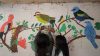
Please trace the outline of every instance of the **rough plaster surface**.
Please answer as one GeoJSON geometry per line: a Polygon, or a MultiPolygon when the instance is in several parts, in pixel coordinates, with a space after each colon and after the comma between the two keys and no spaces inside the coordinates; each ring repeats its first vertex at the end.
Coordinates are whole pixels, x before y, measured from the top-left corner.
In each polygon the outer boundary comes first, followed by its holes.
{"type": "MultiPolygon", "coordinates": [[[[14,19],[14,25],[16,26],[15,22],[20,21],[26,20],[30,22],[31,25],[32,22],[36,22],[36,18],[34,17],[33,16],[36,11],[40,11],[42,13],[47,14],[49,15],[57,18],[56,20],[60,18],[61,15],[65,15],[64,16],[67,14],[71,15],[72,18],[73,16],[73,15],[71,11],[71,10],[74,6],[78,6],[79,7],[84,11],[86,12],[96,20],[96,22],[100,22],[100,4],[88,3],[81,3],[83,4],[79,3],[73,3],[57,4],[52,4],[44,3],[46,4],[41,4],[37,5],[33,4],[16,4],[12,6],[11,4],[1,5],[0,8],[0,15],[1,13],[5,16],[4,18],[1,22],[0,20],[0,28],[4,21],[5,22],[7,20],[7,16],[10,14],[14,14],[15,18],[14,19]]],[[[77,40],[76,40],[69,45],[69,47],[71,46],[70,52],[70,56],[100,56],[100,41],[99,39],[96,41],[99,46],[99,48],[98,49],[94,49],[91,45],[86,38],[82,38],[77,40]]],[[[29,43],[27,44],[27,48],[25,49],[24,49],[18,46],[18,53],[11,53],[5,46],[2,48],[0,48],[0,56],[35,56],[34,54],[34,50],[33,52],[29,43]]],[[[20,32],[19,38],[20,36],[20,34],[23,38],[27,38],[29,33],[31,33],[31,30],[27,30],[25,31],[21,33],[20,32]]],[[[7,44],[10,40],[9,36],[10,37],[11,36],[10,32],[7,36],[7,44]]],[[[96,31],[98,32],[96,33],[100,35],[100,31],[96,31]]],[[[62,56],[62,54],[58,55],[61,56],[62,56]]],[[[69,33],[68,35],[70,35],[69,33]]],[[[1,43],[1,39],[0,41],[1,43]]],[[[26,41],[28,42],[28,40],[26,41]]]]}

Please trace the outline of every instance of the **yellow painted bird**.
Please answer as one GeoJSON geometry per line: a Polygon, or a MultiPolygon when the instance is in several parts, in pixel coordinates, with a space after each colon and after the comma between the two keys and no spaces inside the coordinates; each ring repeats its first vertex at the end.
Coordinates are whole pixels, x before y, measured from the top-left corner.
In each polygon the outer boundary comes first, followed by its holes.
{"type": "Polygon", "coordinates": [[[53,17],[47,16],[49,15],[42,14],[39,12],[35,12],[35,15],[34,15],[38,20],[40,22],[45,24],[46,23],[53,23],[50,21],[54,21],[55,23],[55,18],[53,17]]]}

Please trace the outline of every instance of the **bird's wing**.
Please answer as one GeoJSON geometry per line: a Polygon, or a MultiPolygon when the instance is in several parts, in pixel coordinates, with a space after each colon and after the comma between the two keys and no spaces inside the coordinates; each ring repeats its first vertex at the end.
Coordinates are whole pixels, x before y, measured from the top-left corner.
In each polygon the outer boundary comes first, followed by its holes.
{"type": "Polygon", "coordinates": [[[77,16],[84,17],[86,19],[94,19],[92,18],[86,13],[80,10],[79,11],[77,14],[77,16]]]}
{"type": "Polygon", "coordinates": [[[43,23],[47,23],[49,21],[48,16],[43,14],[40,14],[35,17],[37,18],[39,22],[43,23]]]}
{"type": "Polygon", "coordinates": [[[94,28],[87,25],[85,28],[85,34],[88,39],[95,39],[96,34],[94,29],[92,29],[94,28]]]}
{"type": "Polygon", "coordinates": [[[94,48],[98,48],[98,46],[95,41],[96,33],[93,27],[89,26],[86,26],[85,30],[85,34],[88,40],[90,41],[94,48]]]}
{"type": "Polygon", "coordinates": [[[44,14],[41,14],[39,15],[43,20],[48,21],[50,17],[49,16],[44,14]]]}

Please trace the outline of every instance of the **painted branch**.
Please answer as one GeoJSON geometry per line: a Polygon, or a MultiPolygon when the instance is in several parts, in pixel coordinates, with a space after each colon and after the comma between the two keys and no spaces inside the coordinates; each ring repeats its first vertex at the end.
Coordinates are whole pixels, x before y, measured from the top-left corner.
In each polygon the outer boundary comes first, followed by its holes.
{"type": "Polygon", "coordinates": [[[73,20],[77,23],[77,24],[84,28],[86,28],[84,26],[78,23],[75,19],[76,18],[69,18],[73,20]]]}
{"type": "Polygon", "coordinates": [[[13,52],[18,52],[17,48],[17,44],[15,42],[18,38],[19,33],[20,33],[23,28],[23,26],[21,24],[20,26],[13,28],[9,30],[5,33],[4,34],[4,40],[2,37],[1,40],[2,42],[7,48],[13,52]],[[11,48],[9,45],[7,45],[6,41],[5,43],[6,40],[6,36],[9,31],[13,30],[14,28],[16,30],[12,36],[11,40],[11,44],[13,43],[15,44],[11,45],[11,48]]]}
{"type": "MultiPolygon", "coordinates": [[[[77,24],[84,28],[85,28],[85,27],[77,22],[74,17],[73,18],[69,18],[73,20],[77,23],[77,24]]],[[[63,20],[65,21],[60,22],[57,28],[58,28],[58,31],[60,26],[60,25],[66,21],[67,23],[67,20],[63,20]]],[[[69,33],[72,29],[69,30],[69,31],[64,34],[65,35],[69,33]]]]}
{"type": "Polygon", "coordinates": [[[5,34],[4,32],[5,37],[4,38],[4,43],[6,41],[6,37],[9,30],[7,30],[5,34]]]}
{"type": "Polygon", "coordinates": [[[60,25],[64,22],[68,20],[63,20],[65,21],[60,22],[58,26],[58,31],[59,29],[60,25]]]}
{"type": "Polygon", "coordinates": [[[2,37],[1,39],[3,44],[10,50],[11,49],[9,45],[7,45],[3,39],[2,37]]]}
{"type": "Polygon", "coordinates": [[[18,27],[12,28],[9,30],[8,29],[6,33],[4,33],[5,37],[4,38],[4,43],[6,41],[6,37],[8,32],[12,30],[17,28],[18,27]]]}
{"type": "Polygon", "coordinates": [[[64,36],[68,34],[72,29],[68,30],[67,32],[65,32],[64,36]]]}
{"type": "Polygon", "coordinates": [[[100,39],[100,35],[96,35],[96,39],[100,39]]]}
{"type": "MultiPolygon", "coordinates": [[[[80,36],[79,36],[69,41],[68,44],[69,44],[75,40],[86,36],[84,35],[80,36]]],[[[100,35],[96,35],[96,39],[100,39],[100,35]]]]}
{"type": "Polygon", "coordinates": [[[20,26],[17,27],[13,35],[12,34],[11,43],[11,51],[15,53],[16,52],[18,52],[18,50],[17,46],[16,41],[18,38],[19,33],[20,33],[23,28],[24,27],[20,25],[20,26]]]}

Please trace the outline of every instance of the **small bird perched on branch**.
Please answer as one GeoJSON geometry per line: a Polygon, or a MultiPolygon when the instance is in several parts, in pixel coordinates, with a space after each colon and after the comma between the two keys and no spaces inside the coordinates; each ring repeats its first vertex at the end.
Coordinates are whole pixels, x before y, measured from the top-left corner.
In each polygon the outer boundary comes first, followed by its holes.
{"type": "Polygon", "coordinates": [[[85,29],[84,33],[89,41],[90,41],[94,48],[98,48],[98,45],[97,45],[95,40],[96,36],[96,32],[92,25],[93,24],[89,21],[84,22],[86,23],[85,29]]]}
{"type": "Polygon", "coordinates": [[[91,20],[95,20],[93,18],[88,15],[88,14],[83,11],[78,8],[80,7],[75,7],[70,11],[72,11],[76,19],[80,21],[83,21],[87,19],[91,20]]]}
{"type": "Polygon", "coordinates": [[[55,21],[55,18],[53,17],[47,16],[49,15],[42,14],[39,12],[35,12],[35,15],[34,15],[38,20],[40,22],[45,24],[48,23],[53,24],[52,27],[54,25],[55,21]]]}

